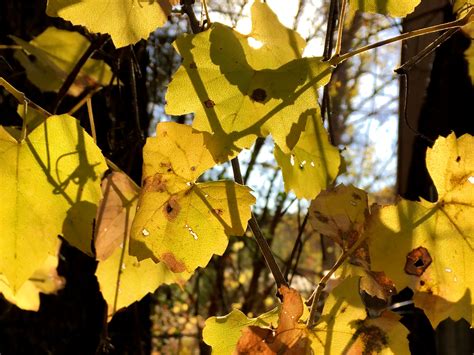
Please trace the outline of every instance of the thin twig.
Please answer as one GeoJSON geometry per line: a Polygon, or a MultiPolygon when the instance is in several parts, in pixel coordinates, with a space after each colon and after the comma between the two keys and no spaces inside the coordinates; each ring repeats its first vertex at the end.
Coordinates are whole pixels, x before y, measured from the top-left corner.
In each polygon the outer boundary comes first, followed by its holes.
{"type": "Polygon", "coordinates": [[[474,9],[471,9],[468,14],[461,18],[457,20],[450,22],[432,26],[412,31],[395,36],[391,38],[367,45],[362,47],[346,53],[339,56],[333,56],[329,61],[332,65],[336,66],[342,63],[348,59],[367,51],[373,49],[392,43],[417,37],[433,33],[451,29],[455,28],[459,28],[464,26],[470,22],[470,17],[474,15],[474,9]]]}
{"type": "Polygon", "coordinates": [[[317,320],[318,312],[318,305],[320,301],[321,296],[327,283],[332,276],[337,270],[354,251],[358,249],[362,242],[365,241],[366,237],[362,236],[352,245],[350,249],[342,253],[327,274],[323,276],[312,294],[308,300],[307,303],[311,304],[310,309],[310,314],[307,321],[307,325],[310,329],[314,327],[317,320]]]}
{"type": "Polygon", "coordinates": [[[130,65],[129,69],[131,94],[132,104],[132,110],[134,118],[136,129],[139,136],[139,139],[143,142],[145,138],[143,132],[141,128],[139,111],[138,106],[138,99],[136,82],[135,71],[135,64],[133,58],[133,47],[130,47],[130,51],[131,55],[130,60],[130,65]]]}
{"type": "Polygon", "coordinates": [[[306,214],[298,232],[298,235],[289,258],[288,259],[285,266],[285,278],[288,279],[288,277],[289,273],[292,268],[292,263],[301,242],[301,238],[305,229],[308,220],[309,212],[309,208],[306,214]]]}
{"type": "Polygon", "coordinates": [[[182,11],[188,16],[190,23],[191,29],[194,34],[200,33],[202,30],[197,19],[192,6],[193,1],[191,0],[182,0],[182,11]]]}
{"type": "Polygon", "coordinates": [[[334,38],[333,36],[335,28],[337,17],[337,0],[331,0],[329,9],[328,20],[326,30],[323,58],[325,60],[329,60],[331,56],[333,47],[333,42],[334,38]]]}
{"type": "MultiPolygon", "coordinates": [[[[253,212],[249,221],[249,226],[253,233],[260,250],[264,258],[266,263],[272,274],[279,289],[282,286],[289,286],[283,275],[279,267],[263,234],[259,226],[256,218],[253,212]]],[[[231,160],[234,175],[234,179],[238,184],[243,184],[243,180],[242,175],[240,169],[240,165],[237,157],[231,160]]]]}
{"type": "Polygon", "coordinates": [[[338,22],[337,37],[335,49],[335,56],[341,55],[340,54],[342,46],[342,38],[343,34],[345,17],[347,9],[347,5],[348,1],[346,0],[342,0],[341,10],[340,11],[338,19],[338,22]]]}
{"type": "Polygon", "coordinates": [[[250,160],[246,170],[245,175],[243,179],[244,183],[247,183],[250,175],[255,165],[258,156],[264,143],[265,139],[262,137],[258,137],[255,143],[254,148],[252,152],[250,160]]]}
{"type": "Polygon", "coordinates": [[[87,61],[97,49],[101,48],[110,37],[107,35],[100,35],[97,39],[93,41],[75,65],[72,71],[68,75],[66,79],[60,88],[55,100],[53,104],[53,113],[56,113],[59,107],[59,106],[77,77],[80,71],[87,61]]]}

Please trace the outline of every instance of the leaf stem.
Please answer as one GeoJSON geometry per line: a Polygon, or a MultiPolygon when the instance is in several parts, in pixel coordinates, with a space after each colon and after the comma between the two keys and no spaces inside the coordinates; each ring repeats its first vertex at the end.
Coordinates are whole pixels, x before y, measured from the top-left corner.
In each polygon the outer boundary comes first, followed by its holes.
{"type": "Polygon", "coordinates": [[[91,131],[92,136],[95,144],[97,144],[97,140],[96,131],[93,113],[91,98],[89,97],[86,102],[87,102],[87,107],[90,125],[91,131]]]}
{"type": "Polygon", "coordinates": [[[412,31],[395,36],[391,38],[367,45],[341,55],[335,55],[329,60],[330,64],[336,66],[342,63],[348,59],[367,51],[392,43],[417,37],[441,31],[462,27],[470,22],[470,17],[474,15],[474,7],[466,15],[459,19],[451,22],[445,23],[424,28],[412,31]]]}
{"type": "MultiPolygon", "coordinates": [[[[248,223],[251,230],[255,237],[258,246],[264,258],[266,263],[272,274],[279,289],[282,286],[289,286],[283,275],[279,267],[263,234],[259,226],[256,217],[252,212],[251,218],[248,223]]],[[[234,175],[234,179],[238,184],[243,184],[243,180],[240,168],[238,157],[234,157],[231,162],[233,170],[234,175]]]]}

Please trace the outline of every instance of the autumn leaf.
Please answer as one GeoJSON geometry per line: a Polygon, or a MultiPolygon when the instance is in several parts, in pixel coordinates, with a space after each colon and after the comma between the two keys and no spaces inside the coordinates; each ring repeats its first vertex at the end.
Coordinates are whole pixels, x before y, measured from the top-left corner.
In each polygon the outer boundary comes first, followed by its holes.
{"type": "Polygon", "coordinates": [[[172,272],[162,263],[156,263],[150,259],[138,261],[136,257],[129,255],[128,248],[131,225],[135,215],[140,190],[125,173],[113,172],[103,180],[102,189],[104,197],[98,210],[95,246],[97,258],[99,262],[96,273],[102,294],[108,305],[108,320],[119,310],[141,299],[147,294],[156,290],[160,285],[175,283],[182,284],[192,275],[184,272],[177,274],[172,272]]]}
{"type": "MultiPolygon", "coordinates": [[[[17,51],[14,56],[26,70],[27,78],[42,91],[58,91],[68,75],[85,52],[90,44],[87,38],[76,32],[61,30],[54,27],[49,27],[45,31],[29,42],[27,42],[17,37],[13,36],[14,41],[22,47],[24,51],[17,51]]],[[[104,61],[95,59],[88,59],[81,69],[77,77],[67,93],[77,97],[84,89],[107,85],[111,82],[112,76],[112,72],[110,68],[104,61]]]]}
{"type": "Polygon", "coordinates": [[[139,260],[150,257],[163,262],[174,272],[193,271],[199,266],[205,267],[213,254],[221,255],[227,246],[229,235],[243,235],[251,212],[250,207],[256,200],[250,193],[250,189],[230,181],[221,181],[201,183],[196,182],[197,178],[206,170],[215,165],[212,156],[206,148],[205,143],[211,136],[207,133],[194,132],[190,126],[168,122],[158,124],[156,137],[148,139],[144,149],[143,187],[138,206],[138,211],[132,226],[131,254],[138,256],[139,260]]]}
{"type": "Polygon", "coordinates": [[[276,327],[278,323],[279,308],[278,307],[255,318],[250,318],[248,317],[240,311],[235,309],[232,312],[225,316],[219,317],[211,317],[206,320],[204,329],[203,330],[203,339],[205,343],[212,347],[213,354],[232,354],[242,334],[242,330],[250,326],[257,326],[261,328],[265,328],[276,327]]]}
{"type": "Polygon", "coordinates": [[[131,225],[135,215],[140,189],[125,173],[113,172],[106,177],[102,182],[102,188],[103,198],[100,204],[97,212],[95,232],[95,246],[96,258],[99,260],[104,260],[108,258],[119,245],[124,243],[129,238],[130,234],[131,225]]]}
{"type": "Polygon", "coordinates": [[[473,306],[472,299],[472,287],[474,283],[474,277],[471,271],[474,267],[474,225],[472,217],[474,213],[474,138],[468,134],[456,139],[454,133],[445,138],[439,137],[433,147],[427,150],[426,164],[438,193],[438,201],[434,203],[426,201],[417,202],[402,200],[397,205],[382,207],[375,212],[367,230],[371,262],[373,270],[384,270],[388,277],[393,280],[398,290],[409,287],[418,292],[414,296],[416,306],[423,308],[434,327],[442,320],[449,317],[455,320],[463,318],[472,323],[473,306]]]}
{"type": "Polygon", "coordinates": [[[305,112],[314,108],[317,104],[317,88],[326,84],[329,80],[332,69],[330,65],[319,58],[300,58],[305,43],[297,33],[282,26],[265,3],[256,0],[252,8],[252,32],[248,35],[243,35],[219,23],[214,23],[209,30],[198,34],[179,37],[175,43],[176,48],[183,58],[182,65],[173,77],[166,95],[166,113],[173,115],[180,115],[195,112],[193,128],[214,134],[206,145],[217,161],[222,162],[243,148],[249,148],[258,136],[266,136],[271,134],[275,142],[284,153],[289,153],[296,143],[306,124],[299,122],[306,119],[305,112]],[[186,100],[181,96],[186,91],[186,100]]]}
{"type": "Polygon", "coordinates": [[[279,289],[283,299],[280,311],[278,325],[275,330],[271,329],[263,329],[256,325],[250,326],[244,329],[236,347],[236,353],[243,354],[263,354],[268,355],[284,353],[290,355],[310,354],[309,345],[310,341],[308,339],[305,325],[298,323],[304,312],[304,307],[300,294],[295,290],[284,286],[279,289]]]}
{"type": "Polygon", "coordinates": [[[48,0],[46,12],[49,16],[56,17],[61,17],[67,21],[71,21],[75,25],[81,25],[86,27],[90,32],[105,33],[110,34],[114,43],[117,48],[126,46],[130,44],[134,44],[142,39],[147,39],[150,33],[167,22],[167,18],[170,14],[172,5],[178,2],[175,0],[154,0],[150,1],[136,0],[48,0]]]}
{"type": "Polygon", "coordinates": [[[34,311],[38,311],[40,306],[40,293],[47,294],[54,294],[65,286],[65,279],[57,274],[58,257],[49,255],[42,266],[34,272],[30,278],[25,282],[22,285],[16,293],[12,292],[7,279],[4,275],[0,274],[0,292],[5,298],[9,302],[24,310],[34,311]]]}
{"type": "Polygon", "coordinates": [[[308,314],[301,297],[296,290],[283,287],[279,289],[283,299],[281,306],[272,311],[270,320],[263,323],[256,321],[267,314],[254,319],[247,318],[241,312],[235,311],[225,317],[213,317],[207,320],[203,333],[204,342],[212,346],[214,352],[218,354],[244,353],[249,354],[318,354],[322,353],[339,354],[373,354],[377,353],[386,354],[404,354],[409,352],[407,339],[408,331],[399,321],[400,317],[390,312],[385,312],[379,317],[371,319],[367,318],[365,307],[359,295],[359,277],[351,277],[345,280],[330,293],[326,301],[322,317],[313,330],[307,329],[305,322],[308,314]],[[236,338],[239,333],[241,338],[236,338]]]}
{"type": "Polygon", "coordinates": [[[92,227],[98,203],[101,198],[100,179],[107,168],[105,161],[99,149],[74,118],[68,115],[52,116],[34,129],[23,141],[19,142],[11,134],[19,137],[19,132],[11,128],[0,127],[0,168],[1,174],[0,195],[2,199],[0,206],[0,228],[4,236],[0,239],[0,248],[4,254],[0,260],[0,272],[6,277],[13,292],[16,293],[33,272],[41,267],[50,254],[56,256],[60,241],[57,235],[61,235],[72,245],[91,255],[92,227]]]}
{"type": "Polygon", "coordinates": [[[351,185],[347,186],[341,184],[334,188],[321,192],[312,203],[309,212],[309,220],[312,227],[315,231],[332,239],[341,246],[344,251],[348,250],[359,238],[364,230],[365,220],[369,213],[368,206],[368,198],[366,192],[351,185]]]}
{"type": "Polygon", "coordinates": [[[421,0],[350,0],[351,11],[359,10],[365,12],[377,13],[394,17],[404,17],[413,12],[416,6],[418,6],[421,0]]]}
{"type": "Polygon", "coordinates": [[[399,321],[400,317],[394,313],[386,311],[378,318],[367,318],[365,308],[359,295],[359,277],[349,277],[332,291],[325,302],[323,314],[318,324],[308,335],[311,340],[311,348],[315,354],[327,353],[334,354],[409,354],[407,335],[408,331],[399,321]]]}
{"type": "Polygon", "coordinates": [[[305,118],[302,123],[305,125],[297,142],[289,153],[284,153],[276,144],[274,154],[279,166],[281,167],[286,191],[292,190],[298,198],[314,199],[321,191],[329,186],[338,174],[340,163],[340,155],[338,149],[334,146],[330,144],[328,135],[323,125],[319,107],[317,107],[302,114],[305,118]]]}

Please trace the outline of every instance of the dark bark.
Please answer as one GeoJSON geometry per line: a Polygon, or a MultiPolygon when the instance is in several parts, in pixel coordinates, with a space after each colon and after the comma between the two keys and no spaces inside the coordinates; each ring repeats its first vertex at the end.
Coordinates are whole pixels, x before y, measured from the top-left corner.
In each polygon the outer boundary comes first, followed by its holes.
{"type": "MultiPolygon", "coordinates": [[[[25,312],[9,304],[0,295],[0,354],[91,354],[106,352],[120,354],[150,354],[150,296],[117,314],[108,326],[105,321],[105,303],[99,291],[99,286],[95,277],[96,261],[63,243],[58,271],[67,278],[66,287],[56,295],[41,296],[41,307],[39,312],[25,312]]],[[[116,50],[110,42],[93,54],[94,58],[103,59],[111,65],[123,85],[104,88],[92,98],[98,143],[104,154],[140,184],[142,159],[141,153],[150,118],[147,112],[148,98],[145,73],[149,61],[144,40],[133,47],[134,56],[129,48],[116,50]],[[130,63],[133,59],[135,71],[132,76],[130,63]]],[[[0,44],[13,44],[8,35],[14,35],[29,41],[51,25],[64,29],[76,30],[92,38],[84,29],[70,24],[58,18],[50,18],[45,14],[46,0],[37,1],[25,0],[6,0],[0,2],[0,44]]],[[[13,58],[13,49],[0,51],[0,75],[43,107],[50,109],[58,99],[56,93],[42,93],[27,80],[24,70],[13,58]]],[[[22,122],[16,113],[16,101],[0,89],[0,125],[18,125],[22,122]]],[[[84,106],[74,115],[86,130],[90,129],[87,111],[84,106]]],[[[66,96],[59,107],[59,113],[68,111],[79,99],[66,96]]]]}
{"type": "MultiPolygon", "coordinates": [[[[474,92],[464,53],[472,41],[459,31],[443,44],[429,57],[419,64],[408,73],[408,94],[407,117],[401,112],[399,138],[398,193],[407,199],[416,200],[420,197],[433,201],[437,201],[437,193],[425,165],[426,150],[438,136],[446,136],[453,131],[458,137],[465,133],[474,134],[473,108],[474,92]],[[406,121],[420,133],[412,132],[406,121]]],[[[410,351],[415,354],[472,354],[474,334],[469,329],[469,324],[462,319],[458,321],[444,320],[434,331],[422,311],[412,307],[402,319],[402,323],[410,330],[410,351]]],[[[453,20],[452,6],[446,1],[439,0],[435,1],[424,1],[416,11],[404,21],[404,31],[429,25],[453,20]]],[[[435,38],[434,36],[411,41],[405,45],[402,56],[402,63],[421,50],[435,38]]]]}

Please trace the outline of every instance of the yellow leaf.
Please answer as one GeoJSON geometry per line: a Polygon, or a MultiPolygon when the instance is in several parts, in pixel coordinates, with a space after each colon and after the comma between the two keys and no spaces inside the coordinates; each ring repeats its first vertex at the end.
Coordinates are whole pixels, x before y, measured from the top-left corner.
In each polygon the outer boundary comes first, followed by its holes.
{"type": "Polygon", "coordinates": [[[413,12],[415,8],[422,0],[350,0],[351,11],[359,10],[365,12],[377,13],[394,17],[404,17],[413,12]]]}
{"type": "Polygon", "coordinates": [[[266,5],[257,0],[253,6],[253,29],[249,35],[243,35],[230,28],[218,23],[213,24],[209,30],[195,35],[189,35],[178,38],[175,45],[183,59],[183,64],[173,77],[166,96],[166,113],[173,115],[180,115],[195,112],[193,128],[212,133],[213,137],[207,144],[215,159],[220,162],[228,160],[230,156],[244,148],[250,147],[257,137],[271,134],[275,142],[283,152],[288,153],[295,145],[303,128],[299,122],[303,113],[317,106],[317,87],[327,84],[332,69],[328,63],[321,62],[320,58],[300,58],[305,43],[294,31],[287,29],[279,23],[266,5]],[[186,92],[186,99],[183,99],[182,92],[186,92]]]}
{"type": "Polygon", "coordinates": [[[0,274],[0,292],[5,298],[9,302],[24,310],[38,311],[40,304],[40,300],[39,293],[52,294],[63,288],[65,284],[64,278],[59,276],[56,270],[58,263],[58,258],[50,255],[47,258],[43,266],[34,272],[32,276],[25,282],[22,285],[16,294],[14,294],[9,286],[8,280],[4,275],[0,274]]]}
{"type": "Polygon", "coordinates": [[[192,275],[188,273],[174,274],[162,263],[156,263],[150,259],[139,261],[133,256],[129,255],[128,249],[131,224],[135,215],[140,190],[125,173],[113,172],[103,180],[102,187],[104,197],[97,214],[96,240],[95,242],[97,258],[100,260],[97,269],[96,274],[102,294],[108,305],[108,319],[110,320],[117,311],[144,297],[148,293],[155,291],[160,285],[174,283],[182,284],[192,275]]]}
{"type": "Polygon", "coordinates": [[[225,317],[212,317],[207,320],[203,333],[203,340],[212,347],[213,353],[220,354],[244,353],[253,354],[278,354],[282,353],[298,355],[311,354],[404,354],[409,353],[407,336],[409,331],[399,322],[400,317],[390,312],[384,312],[380,317],[371,319],[367,318],[365,308],[359,295],[359,277],[351,277],[345,280],[330,293],[325,303],[323,315],[314,329],[310,330],[306,327],[305,320],[307,316],[307,311],[299,294],[294,290],[283,287],[279,290],[283,297],[281,306],[257,318],[251,319],[240,312],[235,310],[225,317]]]}
{"type": "MultiPolygon", "coordinates": [[[[49,27],[29,43],[17,37],[11,36],[32,58],[27,55],[22,51],[16,51],[15,57],[25,69],[29,80],[42,91],[58,91],[68,75],[72,71],[76,64],[89,47],[90,43],[84,36],[76,32],[61,30],[54,27],[49,27]]],[[[68,92],[70,95],[77,96],[85,89],[108,85],[112,77],[112,72],[109,66],[101,60],[92,59],[88,59],[80,71],[77,77],[68,92]]]]}
{"type": "Polygon", "coordinates": [[[341,184],[333,189],[321,192],[312,203],[310,209],[309,221],[314,230],[321,234],[329,237],[337,243],[346,251],[357,241],[363,231],[366,217],[368,216],[368,198],[366,192],[351,185],[345,186],[341,184]]]}
{"type": "Polygon", "coordinates": [[[419,295],[415,294],[415,303],[423,308],[435,328],[443,318],[451,317],[454,321],[463,318],[472,323],[473,309],[471,292],[474,282],[474,277],[471,271],[474,267],[474,187],[474,138],[468,134],[457,139],[453,133],[446,138],[439,137],[432,149],[428,149],[426,159],[427,167],[438,192],[438,200],[435,204],[426,201],[416,202],[403,200],[394,206],[383,207],[373,213],[373,217],[367,229],[371,262],[373,270],[383,270],[399,289],[409,286],[414,290],[423,294],[419,295]]]}
{"type": "Polygon", "coordinates": [[[331,292],[325,302],[323,314],[318,324],[308,335],[311,340],[311,348],[316,355],[325,353],[336,354],[409,354],[407,337],[408,331],[399,321],[400,317],[390,312],[384,312],[380,317],[371,319],[366,317],[365,307],[359,295],[359,277],[350,277],[345,280],[331,292]]]}
{"type": "Polygon", "coordinates": [[[19,142],[9,134],[4,127],[0,127],[0,195],[2,199],[0,206],[0,228],[4,236],[0,239],[0,249],[3,253],[0,259],[0,272],[7,278],[13,292],[16,293],[24,282],[43,264],[49,255],[56,255],[59,243],[58,235],[62,235],[72,245],[91,255],[92,227],[98,203],[101,197],[100,178],[107,168],[105,161],[99,149],[75,119],[67,115],[50,117],[30,133],[23,142],[19,142]]]}
{"type": "Polygon", "coordinates": [[[139,199],[138,211],[132,226],[131,254],[136,255],[140,260],[151,257],[162,261],[174,272],[192,271],[199,266],[205,267],[213,254],[222,255],[228,243],[227,235],[242,235],[245,231],[247,222],[250,217],[250,207],[255,201],[248,188],[229,181],[221,181],[205,183],[196,183],[197,178],[206,170],[215,164],[211,155],[205,147],[205,143],[211,136],[207,133],[194,132],[190,126],[170,122],[158,124],[156,137],[148,139],[144,149],[144,187],[139,199]]]}
{"type": "Polygon", "coordinates": [[[81,25],[87,27],[88,31],[106,34],[104,33],[109,33],[114,43],[117,48],[126,46],[130,44],[134,44],[142,39],[147,39],[150,33],[167,22],[167,17],[171,12],[171,5],[177,1],[157,0],[149,1],[135,0],[48,0],[46,12],[49,16],[57,17],[61,17],[75,25],[81,25]]]}
{"type": "Polygon", "coordinates": [[[204,329],[203,330],[203,339],[205,343],[212,347],[212,353],[221,355],[232,354],[242,334],[242,330],[250,326],[258,326],[264,328],[276,327],[278,323],[279,308],[278,307],[255,318],[250,318],[240,311],[235,309],[232,312],[225,316],[219,317],[211,317],[206,320],[204,329]]]}
{"type": "Polygon", "coordinates": [[[314,199],[321,191],[329,186],[338,174],[340,163],[340,155],[338,149],[330,144],[328,135],[323,125],[319,107],[303,112],[300,119],[305,127],[302,132],[295,146],[288,153],[284,153],[276,144],[274,153],[277,161],[282,170],[286,191],[292,190],[298,198],[314,199]]]}

